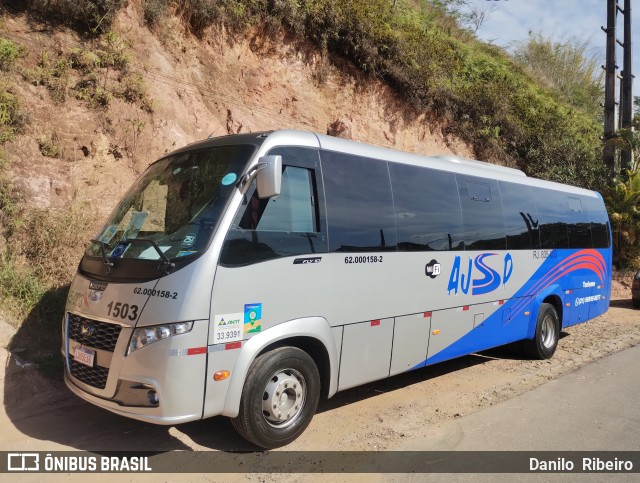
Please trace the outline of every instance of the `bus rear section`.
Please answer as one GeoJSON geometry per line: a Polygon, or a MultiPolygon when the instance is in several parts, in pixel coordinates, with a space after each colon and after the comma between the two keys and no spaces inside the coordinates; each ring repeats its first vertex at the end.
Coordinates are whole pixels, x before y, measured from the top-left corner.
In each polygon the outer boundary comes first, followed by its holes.
{"type": "Polygon", "coordinates": [[[548,358],[555,352],[562,329],[605,313],[609,303],[611,268],[610,227],[601,197],[595,192],[526,177],[522,172],[460,159],[428,158],[305,132],[278,131],[214,139],[173,153],[150,167],[121,203],[87,251],[71,288],[64,325],[67,385],[79,396],[116,413],[154,423],[170,424],[219,415],[229,416],[240,435],[259,446],[269,448],[285,445],[301,434],[310,422],[320,397],[331,397],[337,391],[519,340],[531,357],[548,358]],[[111,346],[100,347],[104,331],[110,334],[111,346]]]}

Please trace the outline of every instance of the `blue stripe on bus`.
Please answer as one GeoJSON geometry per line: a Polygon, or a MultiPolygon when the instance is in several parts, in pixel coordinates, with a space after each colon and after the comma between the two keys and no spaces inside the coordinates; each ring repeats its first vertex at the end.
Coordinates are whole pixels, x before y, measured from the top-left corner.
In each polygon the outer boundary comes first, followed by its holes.
{"type": "Polygon", "coordinates": [[[563,327],[586,321],[607,311],[609,305],[611,262],[608,258],[609,251],[592,249],[576,250],[553,250],[547,259],[524,285],[515,294],[479,325],[449,346],[413,367],[415,369],[478,351],[533,337],[539,303],[548,295],[557,295],[563,303],[563,327]],[[600,294],[601,299],[580,304],[578,299],[600,294]],[[595,282],[595,287],[582,288],[584,282],[595,282]],[[504,313],[510,310],[510,315],[505,322],[504,313]],[[572,290],[571,294],[565,294],[566,290],[572,290]],[[571,307],[566,307],[565,303],[570,303],[571,307]]]}

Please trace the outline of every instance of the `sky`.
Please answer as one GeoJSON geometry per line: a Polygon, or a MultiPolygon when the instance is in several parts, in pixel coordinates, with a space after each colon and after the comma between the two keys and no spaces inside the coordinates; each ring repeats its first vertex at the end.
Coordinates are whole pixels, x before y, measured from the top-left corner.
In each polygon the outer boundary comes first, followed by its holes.
{"type": "MultiPolygon", "coordinates": [[[[507,48],[515,41],[527,40],[529,31],[559,40],[564,40],[574,38],[580,42],[587,41],[592,48],[592,53],[605,64],[605,56],[606,34],[599,28],[607,23],[606,0],[470,0],[469,4],[487,12],[486,20],[475,34],[482,40],[507,48]]],[[[631,0],[632,20],[632,53],[633,73],[636,77],[633,89],[633,96],[640,96],[640,0],[631,0]]],[[[621,42],[623,39],[623,16],[618,14],[616,36],[621,42]]],[[[616,63],[622,70],[622,47],[618,46],[616,63]]],[[[620,7],[624,7],[624,0],[618,0],[620,7]]]]}

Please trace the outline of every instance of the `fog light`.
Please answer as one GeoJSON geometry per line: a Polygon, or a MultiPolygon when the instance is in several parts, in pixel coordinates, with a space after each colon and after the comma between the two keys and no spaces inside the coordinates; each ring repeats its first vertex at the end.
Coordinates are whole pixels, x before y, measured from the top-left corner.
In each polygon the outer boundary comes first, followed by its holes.
{"type": "Polygon", "coordinates": [[[147,394],[147,398],[149,403],[152,405],[157,406],[159,403],[159,398],[156,391],[154,390],[150,390],[147,394]]]}
{"type": "Polygon", "coordinates": [[[214,380],[216,381],[220,381],[225,379],[229,377],[230,376],[230,372],[226,370],[221,370],[223,371],[218,371],[214,373],[214,380]]]}

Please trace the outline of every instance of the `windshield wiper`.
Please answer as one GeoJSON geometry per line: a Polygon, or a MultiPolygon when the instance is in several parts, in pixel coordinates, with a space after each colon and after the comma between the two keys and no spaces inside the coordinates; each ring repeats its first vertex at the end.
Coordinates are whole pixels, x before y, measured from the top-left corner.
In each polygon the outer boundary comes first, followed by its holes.
{"type": "Polygon", "coordinates": [[[100,245],[102,257],[105,265],[108,267],[107,272],[108,273],[109,273],[111,269],[114,265],[114,264],[108,257],[106,248],[109,246],[104,242],[96,239],[92,239],[90,242],[95,243],[100,245]]]}
{"type": "Polygon", "coordinates": [[[162,262],[162,266],[165,267],[165,272],[175,267],[175,265],[164,253],[157,244],[157,243],[151,240],[147,239],[128,238],[122,241],[125,243],[146,243],[151,245],[155,249],[159,256],[162,262]]]}

